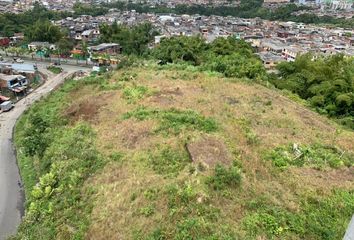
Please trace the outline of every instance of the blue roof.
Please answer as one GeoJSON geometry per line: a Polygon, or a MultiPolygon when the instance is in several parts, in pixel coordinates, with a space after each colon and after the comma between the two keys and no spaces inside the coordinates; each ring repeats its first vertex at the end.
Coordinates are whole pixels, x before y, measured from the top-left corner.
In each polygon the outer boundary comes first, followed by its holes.
{"type": "Polygon", "coordinates": [[[34,73],[35,71],[33,64],[12,64],[11,66],[13,70],[20,72],[30,73],[34,73]]]}

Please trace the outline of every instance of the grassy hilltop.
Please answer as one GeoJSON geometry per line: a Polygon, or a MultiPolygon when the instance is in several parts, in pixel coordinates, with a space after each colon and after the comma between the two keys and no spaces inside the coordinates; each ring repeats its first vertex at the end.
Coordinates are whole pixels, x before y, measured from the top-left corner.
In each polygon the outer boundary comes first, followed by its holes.
{"type": "Polygon", "coordinates": [[[108,75],[89,77],[77,81],[71,80],[47,98],[34,105],[19,121],[16,128],[16,141],[21,171],[25,184],[27,198],[25,219],[14,239],[215,239],[341,239],[354,210],[354,164],[353,145],[354,133],[313,112],[275,91],[254,83],[197,71],[193,67],[183,68],[153,65],[123,69],[108,75]]]}

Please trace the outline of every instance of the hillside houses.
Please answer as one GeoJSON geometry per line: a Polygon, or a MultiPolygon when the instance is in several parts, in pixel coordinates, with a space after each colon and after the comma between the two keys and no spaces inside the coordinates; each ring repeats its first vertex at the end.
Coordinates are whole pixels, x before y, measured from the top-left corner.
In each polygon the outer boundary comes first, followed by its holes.
{"type": "MultiPolygon", "coordinates": [[[[130,26],[146,22],[150,22],[160,33],[151,44],[150,48],[158,44],[162,38],[167,38],[175,36],[194,36],[198,35],[204,38],[207,42],[211,42],[219,37],[233,37],[244,40],[252,44],[257,53],[272,53],[270,54],[261,54],[269,57],[275,55],[274,60],[281,58],[287,61],[294,61],[297,55],[309,52],[319,55],[329,55],[340,53],[350,56],[354,56],[354,29],[349,29],[337,28],[303,24],[304,23],[271,21],[258,18],[250,19],[245,19],[233,17],[190,15],[139,13],[135,11],[111,11],[107,15],[95,17],[83,15],[77,18],[70,17],[60,20],[54,22],[55,25],[67,30],[69,39],[75,43],[75,47],[71,54],[76,56],[82,54],[81,43],[87,43],[93,54],[101,54],[116,55],[121,53],[121,48],[118,43],[106,43],[100,46],[100,25],[104,23],[109,24],[116,23],[130,26]]],[[[44,42],[33,42],[28,45],[28,49],[32,51],[37,51],[43,49],[55,50],[57,46],[44,42]]],[[[2,44],[8,44],[5,39],[2,44]]]]}
{"type": "MultiPolygon", "coordinates": [[[[253,19],[244,19],[232,17],[189,15],[177,15],[175,14],[163,15],[147,13],[138,13],[133,10],[120,12],[110,11],[107,15],[98,17],[84,16],[76,19],[68,18],[55,23],[64,28],[69,26],[70,32],[70,37],[79,42],[84,41],[90,43],[95,43],[99,38],[99,25],[103,23],[111,24],[116,21],[118,24],[131,25],[137,24],[145,22],[150,22],[154,27],[160,31],[161,35],[155,38],[154,44],[159,44],[161,38],[176,36],[194,36],[199,35],[206,39],[208,43],[219,37],[235,37],[249,42],[254,46],[258,53],[271,53],[259,55],[270,57],[276,61],[280,60],[293,61],[298,54],[302,54],[310,51],[319,55],[326,55],[340,53],[353,56],[354,48],[354,33],[353,29],[327,28],[314,25],[307,25],[302,23],[270,21],[257,18],[253,19]]],[[[91,52],[102,52],[103,50],[93,47],[91,52]]]]}

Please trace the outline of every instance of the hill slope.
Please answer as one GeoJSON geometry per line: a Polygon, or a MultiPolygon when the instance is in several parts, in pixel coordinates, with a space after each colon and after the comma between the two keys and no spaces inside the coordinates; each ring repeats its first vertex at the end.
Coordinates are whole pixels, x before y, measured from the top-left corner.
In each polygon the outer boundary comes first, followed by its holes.
{"type": "Polygon", "coordinates": [[[324,117],[314,113],[274,91],[259,85],[196,72],[191,69],[180,70],[148,66],[122,70],[109,75],[67,82],[62,88],[35,106],[19,121],[16,131],[16,142],[28,200],[26,217],[15,240],[25,236],[29,239],[252,239],[341,239],[354,209],[353,132],[342,129],[324,117]]]}

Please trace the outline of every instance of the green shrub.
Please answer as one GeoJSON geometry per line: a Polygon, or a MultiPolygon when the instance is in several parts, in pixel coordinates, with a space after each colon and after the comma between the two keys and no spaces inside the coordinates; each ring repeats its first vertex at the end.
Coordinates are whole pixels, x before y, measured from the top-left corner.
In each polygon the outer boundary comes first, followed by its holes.
{"type": "Polygon", "coordinates": [[[299,148],[300,152],[296,153],[292,146],[284,146],[278,147],[270,152],[266,155],[266,159],[271,160],[274,166],[278,167],[283,169],[289,166],[297,166],[299,167],[306,166],[318,168],[322,168],[326,167],[337,168],[348,166],[346,167],[354,166],[354,154],[350,152],[346,152],[342,151],[335,147],[330,146],[326,146],[318,144],[307,146],[303,146],[299,148]]]}
{"type": "Polygon", "coordinates": [[[243,118],[239,118],[241,119],[237,119],[238,124],[240,125],[243,132],[244,132],[247,143],[247,144],[252,145],[257,145],[260,143],[260,139],[257,134],[254,133],[251,126],[251,121],[247,119],[243,118]]]}
{"type": "Polygon", "coordinates": [[[75,89],[81,84],[87,84],[82,81],[67,81],[60,89],[50,95],[46,100],[35,103],[21,118],[16,126],[15,131],[19,165],[25,186],[26,194],[26,214],[14,239],[37,239],[39,235],[41,239],[54,239],[60,236],[64,239],[82,239],[89,224],[89,215],[92,205],[92,191],[85,191],[82,187],[83,182],[105,163],[95,147],[95,134],[88,125],[80,123],[75,126],[66,126],[67,120],[62,116],[61,111],[65,106],[67,93],[75,89]],[[70,226],[70,230],[62,226],[70,226]]]}
{"type": "Polygon", "coordinates": [[[152,189],[148,189],[144,191],[144,197],[149,200],[152,201],[156,200],[158,197],[159,190],[154,188],[150,188],[152,189]]]}
{"type": "Polygon", "coordinates": [[[160,174],[173,176],[177,175],[190,161],[188,157],[188,155],[184,149],[174,149],[170,146],[166,146],[157,152],[149,154],[149,160],[148,158],[149,164],[153,170],[160,174]]]}
{"type": "Polygon", "coordinates": [[[268,239],[287,239],[288,238],[301,239],[328,240],[333,239],[341,239],[350,220],[354,207],[354,191],[349,191],[337,190],[325,197],[320,197],[315,194],[304,196],[298,210],[294,212],[275,206],[270,203],[263,204],[251,209],[255,212],[249,214],[242,220],[242,224],[248,236],[255,238],[266,235],[268,239]]]}
{"type": "Polygon", "coordinates": [[[64,129],[62,136],[57,138],[50,143],[43,157],[48,164],[48,172],[39,177],[39,181],[32,189],[31,194],[27,196],[27,203],[26,216],[19,229],[18,237],[25,233],[28,238],[36,238],[39,232],[47,239],[52,239],[61,234],[63,234],[69,238],[82,238],[88,226],[88,213],[91,208],[90,193],[82,194],[82,183],[95,171],[102,166],[103,161],[95,147],[94,139],[95,135],[90,127],[84,124],[78,124],[76,127],[64,129]],[[64,222],[72,227],[75,231],[67,232],[59,228],[64,222]]]}
{"type": "Polygon", "coordinates": [[[53,73],[55,74],[59,74],[64,70],[60,67],[52,66],[48,66],[47,69],[48,70],[53,73]]]}
{"type": "Polygon", "coordinates": [[[140,214],[146,217],[148,217],[154,214],[155,212],[155,207],[152,205],[148,205],[150,206],[140,208],[139,211],[140,214]]]}
{"type": "Polygon", "coordinates": [[[133,87],[128,87],[124,88],[123,93],[123,97],[129,101],[127,102],[131,102],[132,103],[137,101],[138,100],[143,98],[148,91],[148,88],[144,86],[135,86],[133,87]]]}
{"type": "Polygon", "coordinates": [[[223,190],[229,187],[236,187],[240,185],[241,181],[241,171],[238,167],[234,165],[228,168],[222,165],[218,164],[217,163],[214,170],[214,174],[207,179],[207,184],[212,188],[215,190],[223,190]]]}
{"type": "Polygon", "coordinates": [[[246,217],[245,221],[244,219],[244,224],[246,229],[251,236],[256,236],[264,232],[266,234],[268,238],[272,238],[281,234],[284,230],[284,229],[279,223],[277,217],[266,213],[256,213],[254,214],[246,217]]]}

